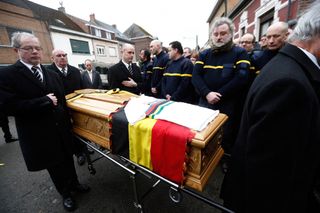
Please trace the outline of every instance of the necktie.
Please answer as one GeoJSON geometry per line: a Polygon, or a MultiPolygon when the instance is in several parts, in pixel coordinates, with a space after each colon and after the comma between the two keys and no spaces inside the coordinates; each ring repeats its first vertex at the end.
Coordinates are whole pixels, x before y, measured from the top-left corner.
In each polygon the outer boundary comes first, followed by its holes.
{"type": "Polygon", "coordinates": [[[42,82],[42,76],[41,76],[39,68],[37,66],[33,66],[31,69],[32,70],[35,77],[41,82],[42,82]]]}
{"type": "Polygon", "coordinates": [[[64,76],[67,76],[67,70],[66,72],[65,68],[62,68],[61,70],[64,76]]]}
{"type": "Polygon", "coordinates": [[[128,70],[131,75],[133,75],[133,71],[131,63],[130,65],[129,63],[128,70]]]}

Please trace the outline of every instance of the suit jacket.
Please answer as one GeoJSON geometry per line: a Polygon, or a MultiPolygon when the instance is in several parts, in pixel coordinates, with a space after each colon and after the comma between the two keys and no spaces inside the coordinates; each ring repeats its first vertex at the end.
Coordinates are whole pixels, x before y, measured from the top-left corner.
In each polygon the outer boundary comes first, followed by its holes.
{"type": "Polygon", "coordinates": [[[65,92],[66,95],[82,88],[81,83],[81,75],[80,70],[75,67],[71,66],[72,65],[67,65],[67,76],[64,76],[55,64],[56,63],[53,63],[47,67],[49,69],[57,73],[61,79],[63,83],[65,92]]]}
{"type": "Polygon", "coordinates": [[[16,126],[22,153],[29,171],[36,171],[44,169],[63,162],[66,157],[72,155],[73,151],[72,143],[71,124],[67,110],[63,87],[61,80],[56,73],[46,70],[45,67],[41,66],[45,83],[41,83],[24,64],[18,61],[16,63],[0,70],[0,99],[1,107],[7,114],[15,116],[16,126]],[[54,93],[58,100],[58,105],[54,106],[50,98],[45,95],[50,93],[54,93]]]}
{"type": "Polygon", "coordinates": [[[262,70],[260,74],[253,83],[247,97],[239,133],[232,153],[230,168],[223,183],[222,195],[226,206],[237,212],[257,212],[261,213],[268,212],[318,212],[310,209],[312,201],[311,196],[319,166],[320,140],[320,95],[319,91],[320,85],[320,70],[300,49],[288,43],[262,70]]]}
{"type": "Polygon", "coordinates": [[[81,73],[82,88],[84,89],[88,88],[95,89],[103,89],[102,82],[99,72],[92,70],[92,82],[89,76],[88,71],[86,71],[86,70],[81,73]]]}
{"type": "Polygon", "coordinates": [[[143,88],[142,76],[141,75],[140,68],[134,63],[132,63],[133,75],[130,74],[127,68],[121,59],[120,62],[110,67],[108,75],[108,81],[111,89],[120,88],[118,89],[123,90],[136,94],[140,94],[143,88]],[[127,81],[129,77],[133,79],[137,84],[137,87],[127,87],[121,84],[122,81],[127,81]]]}

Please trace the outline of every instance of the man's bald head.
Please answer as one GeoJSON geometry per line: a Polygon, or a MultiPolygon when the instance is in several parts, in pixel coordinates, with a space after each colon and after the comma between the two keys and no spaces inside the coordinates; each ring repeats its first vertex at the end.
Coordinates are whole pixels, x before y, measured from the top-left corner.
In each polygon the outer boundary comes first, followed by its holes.
{"type": "Polygon", "coordinates": [[[122,60],[128,64],[132,63],[135,51],[134,48],[134,46],[130,44],[128,44],[127,43],[123,45],[122,50],[122,60]]]}
{"type": "Polygon", "coordinates": [[[67,53],[64,51],[60,49],[55,49],[52,51],[52,55],[51,58],[53,62],[54,62],[57,67],[61,68],[65,68],[67,66],[68,62],[67,53]]]}
{"type": "Polygon", "coordinates": [[[158,40],[153,40],[152,42],[151,40],[150,47],[150,52],[154,55],[158,55],[162,50],[162,42],[158,40]]]}
{"type": "Polygon", "coordinates": [[[268,49],[272,50],[276,50],[281,48],[285,43],[289,34],[288,29],[288,24],[284,22],[277,22],[268,27],[266,35],[268,42],[268,49]]]}

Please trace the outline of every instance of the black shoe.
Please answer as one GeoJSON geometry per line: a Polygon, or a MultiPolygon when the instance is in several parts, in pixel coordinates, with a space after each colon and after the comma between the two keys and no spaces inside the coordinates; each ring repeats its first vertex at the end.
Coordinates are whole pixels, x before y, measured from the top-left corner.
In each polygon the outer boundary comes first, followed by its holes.
{"type": "Polygon", "coordinates": [[[73,200],[71,196],[67,196],[63,198],[63,208],[64,206],[65,210],[70,211],[70,212],[75,210],[76,209],[76,205],[74,200],[73,200]]]}
{"type": "Polygon", "coordinates": [[[77,162],[79,166],[81,166],[85,164],[86,159],[84,155],[82,154],[78,156],[77,157],[77,162]]]}
{"type": "Polygon", "coordinates": [[[19,140],[16,138],[8,138],[10,139],[5,139],[6,144],[7,143],[9,143],[14,142],[19,140]]]}
{"type": "Polygon", "coordinates": [[[71,188],[73,189],[70,189],[75,192],[82,193],[86,193],[90,191],[90,187],[89,186],[85,184],[80,184],[80,183],[75,186],[71,188]]]}

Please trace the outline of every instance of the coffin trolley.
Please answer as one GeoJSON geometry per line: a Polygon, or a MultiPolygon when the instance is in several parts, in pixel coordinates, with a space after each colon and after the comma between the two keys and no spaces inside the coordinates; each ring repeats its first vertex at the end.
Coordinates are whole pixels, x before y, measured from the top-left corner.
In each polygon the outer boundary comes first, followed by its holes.
{"type": "MultiPolygon", "coordinates": [[[[83,90],[79,90],[74,93],[67,95],[67,105],[71,112],[73,123],[73,129],[80,141],[90,147],[104,157],[116,164],[129,173],[132,180],[135,199],[134,205],[139,212],[143,212],[142,200],[152,189],[139,197],[135,178],[137,174],[151,175],[159,180],[151,187],[154,188],[161,180],[171,186],[169,191],[171,200],[178,203],[181,199],[181,192],[186,193],[208,204],[225,212],[232,212],[232,211],[194,191],[195,190],[202,192],[209,178],[217,166],[224,152],[220,145],[222,136],[222,127],[227,119],[226,115],[220,113],[205,129],[199,132],[194,131],[194,137],[188,145],[189,149],[188,155],[189,159],[187,166],[184,184],[180,185],[167,179],[144,167],[120,155],[117,161],[111,152],[112,146],[110,139],[110,114],[114,112],[119,108],[132,97],[138,97],[135,95],[124,91],[112,90],[107,91],[103,90],[98,90],[87,89],[83,90]]],[[[88,168],[91,174],[95,174],[95,170],[92,163],[96,160],[91,160],[89,154],[86,153],[88,161],[88,168]]]]}

